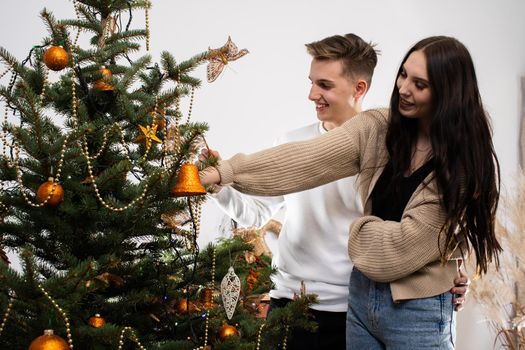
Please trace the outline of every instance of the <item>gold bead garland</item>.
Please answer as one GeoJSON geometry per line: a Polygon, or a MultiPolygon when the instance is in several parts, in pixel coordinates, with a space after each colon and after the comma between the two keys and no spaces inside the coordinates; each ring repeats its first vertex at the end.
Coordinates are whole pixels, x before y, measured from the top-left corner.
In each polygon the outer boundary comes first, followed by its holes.
{"type": "Polygon", "coordinates": [[[87,165],[89,176],[91,180],[91,184],[95,192],[96,196],[103,206],[112,211],[121,212],[130,208],[136,203],[144,198],[148,189],[149,185],[147,181],[151,178],[151,176],[147,177],[145,183],[144,188],[141,194],[129,203],[123,207],[115,207],[108,204],[101,196],[93,174],[93,169],[92,164],[89,158],[89,153],[87,145],[87,141],[82,145],[84,148],[83,152],[86,158],[87,165]]]}
{"type": "Polygon", "coordinates": [[[4,111],[4,116],[2,126],[2,133],[1,137],[2,141],[2,156],[6,159],[8,167],[12,167],[13,165],[10,160],[7,156],[7,146],[8,140],[7,140],[8,112],[8,107],[7,103],[6,103],[4,111]]]}
{"type": "Polygon", "coordinates": [[[47,88],[48,82],[49,70],[45,70],[44,73],[42,90],[39,97],[40,102],[42,105],[45,97],[46,86],[47,88]]]}
{"type": "Polygon", "coordinates": [[[190,102],[189,104],[187,117],[186,124],[189,124],[191,116],[192,116],[192,111],[194,99],[195,92],[195,88],[196,87],[192,86],[190,98],[190,102]]]}
{"type": "MultiPolygon", "coordinates": [[[[72,55],[75,48],[76,48],[80,33],[80,26],[77,30],[77,32],[75,38],[71,47],[72,55]]],[[[72,0],[74,8],[76,18],[78,19],[76,20],[80,20],[79,6],[76,0],[72,0]]],[[[72,67],[74,67],[74,65],[72,62],[72,67]]]]}
{"type": "Polygon", "coordinates": [[[214,245],[212,253],[213,254],[212,259],[211,277],[210,286],[213,286],[215,280],[216,262],[216,250],[214,245]]]}
{"type": "Polygon", "coordinates": [[[145,15],[146,33],[146,51],[149,51],[150,45],[150,34],[149,15],[149,7],[151,6],[150,2],[148,2],[145,7],[145,15]]]}
{"type": "Polygon", "coordinates": [[[174,137],[174,146],[173,151],[175,154],[179,150],[181,142],[180,125],[180,121],[182,117],[182,114],[180,110],[180,96],[177,96],[175,102],[175,123],[174,128],[175,132],[174,137]]]}
{"type": "Polygon", "coordinates": [[[202,209],[202,203],[196,199],[192,202],[190,199],[191,206],[191,210],[192,208],[194,218],[193,223],[196,237],[198,237],[200,232],[201,217],[202,209]]]}
{"type": "Polygon", "coordinates": [[[55,191],[60,178],[63,164],[64,161],[65,149],[67,142],[71,134],[68,134],[65,138],[61,148],[60,155],[57,172],[54,178],[54,182],[51,190],[44,201],[37,203],[33,202],[27,195],[26,191],[24,191],[25,185],[23,184],[21,167],[19,163],[20,157],[20,147],[17,141],[14,142],[15,153],[15,157],[14,166],[15,166],[17,182],[20,187],[22,195],[25,199],[26,203],[33,207],[43,207],[51,198],[55,191]]]}
{"type": "Polygon", "coordinates": [[[64,321],[66,327],[67,341],[70,349],[72,350],[73,348],[73,341],[71,333],[70,323],[66,313],[56,302],[43,287],[42,285],[38,284],[38,287],[42,292],[55,308],[62,317],[64,321]]]}
{"type": "Polygon", "coordinates": [[[97,44],[99,48],[103,48],[105,45],[110,35],[110,33],[113,34],[118,26],[117,23],[117,18],[110,15],[108,15],[108,16],[102,19],[101,22],[102,32],[99,37],[98,43],[97,44]]]}
{"type": "Polygon", "coordinates": [[[11,297],[8,303],[8,305],[4,314],[4,316],[2,322],[0,326],[0,335],[1,335],[4,329],[11,311],[14,303],[15,299],[14,297],[11,297]]]}
{"type": "Polygon", "coordinates": [[[265,323],[263,323],[260,327],[258,332],[256,346],[256,350],[260,350],[260,346],[261,342],[262,331],[265,325],[265,323]]]}
{"type": "MultiPolygon", "coordinates": [[[[212,250],[212,261],[211,276],[210,287],[214,285],[213,284],[215,278],[216,254],[215,247],[213,247],[212,250]]],[[[210,313],[209,308],[206,312],[205,328],[204,339],[204,347],[206,347],[208,342],[209,328],[209,315],[210,313]]]]}
{"type": "Polygon", "coordinates": [[[0,79],[2,79],[11,69],[11,67],[7,67],[1,74],[0,72],[0,79]]]}
{"type": "MultiPolygon", "coordinates": [[[[39,203],[33,202],[27,195],[26,191],[24,191],[25,186],[23,184],[21,167],[19,163],[20,159],[20,147],[15,137],[12,146],[15,150],[15,158],[12,163],[7,157],[7,147],[8,105],[6,104],[4,112],[4,117],[1,137],[3,145],[3,156],[7,161],[8,167],[15,167],[17,182],[20,187],[23,196],[26,203],[34,207],[43,207],[50,199],[53,195],[60,178],[64,159],[66,145],[71,134],[67,134],[61,147],[60,156],[57,173],[56,172],[55,179],[56,179],[50,192],[44,201],[39,203]]],[[[41,105],[45,96],[46,87],[48,84],[48,72],[46,69],[44,77],[42,90],[39,96],[39,100],[41,105]]],[[[14,80],[9,85],[11,86],[14,84],[14,80]]]]}
{"type": "MultiPolygon", "coordinates": [[[[124,135],[123,131],[121,127],[118,123],[114,123],[111,128],[108,129],[104,134],[102,143],[98,151],[93,155],[86,154],[84,151],[84,146],[81,150],[84,156],[90,160],[94,160],[98,158],[102,153],[107,144],[110,132],[116,129],[120,137],[120,142],[125,151],[124,156],[131,165],[133,163],[130,157],[128,148],[126,146],[124,135]]],[[[149,148],[148,148],[144,155],[138,162],[140,163],[145,161],[147,157],[149,148]]],[[[87,141],[84,135],[83,138],[83,145],[87,145],[87,141]]]]}
{"type": "MultiPolygon", "coordinates": [[[[180,145],[181,141],[180,136],[180,123],[183,115],[180,106],[180,95],[177,95],[175,102],[175,124],[174,129],[175,127],[175,145],[174,152],[178,152],[180,145]]],[[[195,88],[196,87],[192,86],[190,97],[190,101],[189,103],[186,123],[189,123],[191,118],[194,100],[195,88]]]]}
{"type": "Polygon", "coordinates": [[[142,345],[134,333],[132,327],[126,326],[121,331],[121,333],[119,339],[119,343],[118,350],[122,350],[122,349],[124,345],[124,336],[126,332],[130,333],[129,338],[132,341],[136,343],[138,347],[142,350],[145,350],[144,346],[142,345]]]}
{"type": "Polygon", "coordinates": [[[288,335],[289,327],[287,324],[285,327],[285,335],[283,341],[283,345],[282,349],[285,350],[286,350],[287,344],[287,339],[288,335]]]}

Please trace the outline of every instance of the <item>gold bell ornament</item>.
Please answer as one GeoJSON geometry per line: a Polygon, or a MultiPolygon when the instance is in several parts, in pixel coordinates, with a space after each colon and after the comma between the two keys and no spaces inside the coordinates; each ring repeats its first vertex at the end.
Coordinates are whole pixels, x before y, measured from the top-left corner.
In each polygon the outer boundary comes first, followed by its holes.
{"type": "Polygon", "coordinates": [[[99,73],[102,74],[102,78],[98,80],[95,81],[94,85],[94,89],[101,91],[111,91],[115,88],[111,85],[112,74],[111,70],[105,67],[106,66],[101,66],[100,70],[99,68],[99,73]]]}
{"type": "Polygon", "coordinates": [[[49,329],[44,330],[44,335],[38,337],[33,340],[29,346],[28,350],[69,350],[69,347],[66,341],[62,338],[54,334],[53,330],[49,329]]]}
{"type": "Polygon", "coordinates": [[[181,166],[179,174],[178,180],[175,186],[171,190],[173,196],[177,197],[202,195],[206,194],[206,190],[201,183],[199,178],[198,169],[196,165],[190,163],[186,163],[181,166]]]}

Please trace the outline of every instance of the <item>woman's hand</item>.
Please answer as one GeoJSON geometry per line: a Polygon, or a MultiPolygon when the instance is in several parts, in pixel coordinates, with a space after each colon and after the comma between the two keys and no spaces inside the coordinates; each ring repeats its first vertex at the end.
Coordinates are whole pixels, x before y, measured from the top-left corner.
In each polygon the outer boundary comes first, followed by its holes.
{"type": "MultiPolygon", "coordinates": [[[[199,172],[200,182],[201,180],[202,185],[206,186],[213,185],[218,185],[220,182],[220,175],[215,167],[208,166],[199,172]]],[[[203,162],[204,161],[211,157],[221,160],[219,152],[209,149],[203,149],[199,156],[199,161],[203,162]]]]}
{"type": "Polygon", "coordinates": [[[211,185],[219,185],[220,183],[220,175],[218,171],[215,167],[206,167],[206,168],[200,171],[199,174],[200,180],[202,184],[202,185],[206,186],[211,185]]]}

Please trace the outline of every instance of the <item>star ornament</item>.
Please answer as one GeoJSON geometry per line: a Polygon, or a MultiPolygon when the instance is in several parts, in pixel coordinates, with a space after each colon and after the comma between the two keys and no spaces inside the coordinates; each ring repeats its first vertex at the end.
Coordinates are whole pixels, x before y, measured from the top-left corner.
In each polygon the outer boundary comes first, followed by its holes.
{"type": "Polygon", "coordinates": [[[153,142],[161,144],[163,142],[158,138],[156,134],[158,126],[157,124],[152,124],[154,125],[149,125],[145,127],[139,124],[139,128],[142,134],[137,137],[134,141],[137,143],[143,143],[146,149],[150,148],[153,142]]]}

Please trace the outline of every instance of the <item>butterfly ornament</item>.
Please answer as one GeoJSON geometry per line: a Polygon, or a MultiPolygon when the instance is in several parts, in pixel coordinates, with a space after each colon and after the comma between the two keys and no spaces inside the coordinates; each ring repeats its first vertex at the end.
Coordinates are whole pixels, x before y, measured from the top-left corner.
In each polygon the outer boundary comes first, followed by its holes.
{"type": "Polygon", "coordinates": [[[225,45],[220,48],[214,49],[209,48],[207,58],[209,62],[207,66],[207,79],[210,83],[216,80],[222,72],[224,68],[230,61],[234,61],[250,52],[246,49],[239,50],[237,46],[232,42],[231,37],[228,37],[228,40],[225,45]]]}

